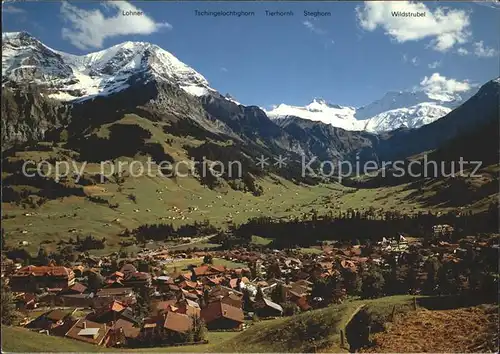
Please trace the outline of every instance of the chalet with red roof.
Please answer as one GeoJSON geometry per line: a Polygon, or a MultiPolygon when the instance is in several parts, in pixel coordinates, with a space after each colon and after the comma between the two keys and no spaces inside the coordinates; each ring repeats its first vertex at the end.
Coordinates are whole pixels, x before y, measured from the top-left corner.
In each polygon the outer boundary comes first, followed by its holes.
{"type": "Polygon", "coordinates": [[[18,270],[18,271],[11,275],[9,284],[13,292],[21,292],[30,291],[37,288],[43,288],[62,289],[70,287],[75,283],[75,275],[72,269],[61,266],[27,266],[18,270]]]}
{"type": "Polygon", "coordinates": [[[71,339],[77,340],[91,344],[102,346],[110,346],[114,344],[111,340],[112,339],[111,332],[111,328],[106,324],[97,323],[86,319],[79,319],[69,330],[65,336],[71,339]]]}
{"type": "Polygon", "coordinates": [[[239,308],[224,303],[220,301],[216,301],[209,304],[201,310],[201,317],[204,321],[208,329],[214,330],[218,329],[231,330],[237,330],[241,329],[244,322],[244,317],[243,310],[239,308]]]}

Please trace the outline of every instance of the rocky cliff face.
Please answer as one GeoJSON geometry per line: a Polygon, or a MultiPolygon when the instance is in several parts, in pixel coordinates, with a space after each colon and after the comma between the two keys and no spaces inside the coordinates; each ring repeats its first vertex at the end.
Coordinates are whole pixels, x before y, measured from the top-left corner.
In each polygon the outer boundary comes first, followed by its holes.
{"type": "Polygon", "coordinates": [[[39,92],[35,91],[3,88],[1,98],[1,123],[2,151],[18,143],[23,143],[31,141],[40,141],[44,139],[47,131],[63,127],[69,124],[71,120],[71,105],[64,104],[54,100],[48,99],[39,92]]]}
{"type": "Polygon", "coordinates": [[[276,123],[287,132],[290,137],[290,147],[297,152],[316,157],[322,160],[328,159],[341,160],[348,160],[354,158],[357,152],[362,149],[366,149],[365,158],[372,156],[371,150],[375,136],[372,134],[359,131],[349,131],[327,124],[294,117],[289,117],[276,120],[276,123]]]}

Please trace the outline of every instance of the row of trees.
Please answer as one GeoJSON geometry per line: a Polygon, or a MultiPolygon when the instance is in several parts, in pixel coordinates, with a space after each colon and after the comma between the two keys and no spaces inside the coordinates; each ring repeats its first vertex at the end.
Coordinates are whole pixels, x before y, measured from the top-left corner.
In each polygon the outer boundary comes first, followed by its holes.
{"type": "Polygon", "coordinates": [[[146,240],[165,241],[174,240],[181,237],[185,237],[206,236],[214,234],[218,232],[218,228],[212,225],[207,219],[201,222],[196,221],[192,224],[181,225],[177,229],[171,224],[166,224],[162,223],[156,224],[148,224],[142,225],[132,231],[132,233],[136,238],[138,242],[145,242],[146,240]]]}
{"type": "Polygon", "coordinates": [[[95,238],[91,235],[81,238],[77,237],[76,242],[71,238],[69,244],[59,246],[58,250],[48,253],[44,247],[40,246],[36,256],[34,257],[27,251],[23,248],[18,248],[8,249],[6,253],[7,257],[25,265],[47,266],[52,262],[58,265],[62,265],[70,267],[77,259],[79,254],[88,250],[95,249],[101,249],[105,248],[106,238],[99,239],[95,238]]]}
{"type": "Polygon", "coordinates": [[[362,211],[349,210],[345,212],[329,213],[320,217],[313,209],[305,218],[295,218],[291,220],[275,219],[268,217],[257,217],[238,227],[234,226],[226,238],[229,242],[233,238],[233,243],[240,239],[249,243],[253,234],[274,239],[272,247],[277,248],[292,248],[308,246],[318,241],[329,240],[350,241],[355,238],[360,239],[380,240],[380,238],[403,233],[418,237],[433,238],[432,226],[440,224],[449,224],[456,230],[455,239],[464,235],[498,231],[498,203],[493,203],[487,211],[475,214],[467,213],[461,214],[453,212],[444,214],[424,213],[409,214],[398,212],[385,212],[382,218],[374,217],[370,210],[362,211]],[[304,235],[314,235],[314,238],[304,237],[304,235]]]}
{"type": "Polygon", "coordinates": [[[1,281],[1,297],[0,301],[1,325],[14,325],[18,319],[19,315],[16,310],[13,297],[9,287],[5,280],[2,276],[1,281]]]}
{"type": "Polygon", "coordinates": [[[496,261],[491,255],[466,256],[464,259],[456,261],[444,261],[436,257],[431,257],[426,260],[421,268],[422,259],[420,255],[414,254],[407,263],[392,262],[386,267],[381,267],[372,264],[366,268],[362,267],[356,272],[344,268],[339,275],[316,279],[313,286],[312,297],[322,297],[326,303],[336,302],[338,295],[343,293],[338,289],[345,289],[346,295],[357,296],[364,298],[375,298],[383,296],[402,294],[414,294],[421,293],[429,295],[468,295],[481,298],[486,301],[491,301],[497,298],[498,292],[499,278],[496,261]]]}

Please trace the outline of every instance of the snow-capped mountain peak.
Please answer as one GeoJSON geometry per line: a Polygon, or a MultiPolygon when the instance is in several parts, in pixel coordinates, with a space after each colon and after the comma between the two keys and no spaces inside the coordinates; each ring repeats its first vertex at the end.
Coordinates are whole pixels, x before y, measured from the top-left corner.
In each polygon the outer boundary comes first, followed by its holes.
{"type": "Polygon", "coordinates": [[[426,85],[406,91],[391,91],[387,93],[380,99],[359,108],[349,107],[331,104],[323,99],[316,98],[309,104],[303,107],[291,106],[282,103],[266,113],[273,119],[278,119],[290,116],[295,116],[301,118],[325,123],[348,130],[364,130],[376,133],[393,130],[403,127],[410,128],[416,128],[430,123],[444,116],[471,97],[477,90],[476,86],[461,90],[459,93],[444,89],[440,89],[434,85],[426,85]]]}
{"type": "Polygon", "coordinates": [[[407,128],[414,129],[433,122],[449,113],[452,109],[428,102],[423,102],[412,106],[399,108],[382,112],[370,118],[360,121],[366,123],[365,128],[366,131],[378,133],[381,132],[394,130],[402,127],[407,128]]]}
{"type": "Polygon", "coordinates": [[[22,82],[28,82],[32,80],[52,82],[54,80],[62,80],[72,74],[72,70],[70,66],[66,64],[60,54],[52,49],[46,46],[26,32],[10,32],[6,33],[2,33],[2,85],[7,81],[22,82]]]}
{"type": "Polygon", "coordinates": [[[50,97],[62,100],[86,99],[98,95],[105,95],[122,90],[129,86],[128,81],[132,75],[144,73],[177,83],[181,88],[192,95],[199,96],[214,91],[204,77],[193,69],[179,60],[172,54],[156,45],[144,42],[124,42],[100,51],[80,56],[66,53],[49,48],[26,32],[2,33],[2,63],[3,85],[9,82],[22,83],[33,83],[46,87],[50,97]]]}
{"type": "Polygon", "coordinates": [[[327,100],[315,98],[311,103],[303,107],[281,104],[266,112],[267,115],[272,119],[278,119],[290,116],[294,116],[315,121],[319,121],[325,123],[348,130],[363,130],[364,126],[362,123],[354,118],[355,110],[354,108],[331,104],[326,101],[327,100]]]}
{"type": "Polygon", "coordinates": [[[321,112],[329,109],[329,108],[333,109],[337,109],[350,108],[352,107],[344,107],[340,105],[336,104],[332,104],[321,98],[314,98],[312,102],[304,107],[310,111],[316,111],[321,112]]]}

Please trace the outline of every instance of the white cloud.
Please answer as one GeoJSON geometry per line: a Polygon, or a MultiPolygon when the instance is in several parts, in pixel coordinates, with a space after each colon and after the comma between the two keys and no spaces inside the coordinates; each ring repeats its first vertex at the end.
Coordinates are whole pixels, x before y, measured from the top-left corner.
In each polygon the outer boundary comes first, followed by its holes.
{"type": "Polygon", "coordinates": [[[173,27],[167,22],[161,23],[156,22],[144,13],[140,16],[123,16],[122,11],[141,11],[141,10],[125,1],[115,1],[102,4],[110,12],[115,12],[110,16],[106,16],[100,9],[90,10],[85,10],[72,5],[67,2],[63,2],[61,6],[61,13],[68,26],[62,28],[62,34],[63,38],[69,40],[72,44],[81,49],[96,48],[102,48],[103,43],[106,38],[124,35],[131,35],[135,34],[146,35],[156,32],[163,28],[170,29],[173,27]]]}
{"type": "Polygon", "coordinates": [[[358,6],[356,9],[358,22],[362,28],[368,31],[373,31],[379,27],[383,28],[388,36],[400,43],[411,41],[417,41],[428,38],[432,40],[431,44],[434,50],[443,52],[448,50],[457,44],[461,44],[467,42],[470,36],[469,28],[470,22],[468,13],[462,10],[439,8],[432,11],[423,3],[404,1],[395,1],[389,2],[375,1],[365,2],[363,7],[358,6]],[[425,13],[425,17],[412,17],[392,16],[395,11],[418,13],[425,13]]]}
{"type": "Polygon", "coordinates": [[[495,57],[499,55],[499,52],[493,48],[485,46],[483,41],[478,41],[480,42],[475,42],[470,50],[467,49],[462,47],[458,48],[457,53],[462,56],[470,55],[474,55],[480,58],[488,58],[495,57]]]}
{"type": "Polygon", "coordinates": [[[315,33],[319,35],[325,35],[326,33],[326,31],[314,25],[311,21],[307,20],[303,22],[303,25],[307,27],[310,30],[315,33]]]}
{"type": "Polygon", "coordinates": [[[314,22],[318,19],[309,17],[310,20],[306,20],[301,23],[309,30],[313,33],[319,36],[324,36],[324,48],[326,49],[335,44],[335,41],[328,36],[328,31],[325,30],[321,28],[314,23],[314,22]]]}
{"type": "Polygon", "coordinates": [[[403,54],[402,59],[403,62],[406,63],[410,63],[414,66],[418,66],[420,62],[418,58],[419,57],[407,58],[409,57],[405,54],[403,54]]]}
{"type": "Polygon", "coordinates": [[[224,67],[222,67],[221,66],[220,71],[224,72],[228,72],[228,69],[224,67]]]}
{"type": "Polygon", "coordinates": [[[466,81],[458,81],[454,79],[449,79],[443,76],[438,73],[434,73],[429,77],[425,76],[423,80],[420,83],[420,87],[425,91],[430,94],[435,96],[439,96],[445,94],[452,94],[467,91],[471,89],[472,85],[466,81]]]}
{"type": "Polygon", "coordinates": [[[7,5],[2,7],[2,11],[5,13],[12,14],[24,14],[26,11],[22,9],[11,5],[7,5]]]}
{"type": "Polygon", "coordinates": [[[477,5],[485,6],[493,9],[500,10],[500,3],[494,0],[493,1],[483,0],[480,0],[472,2],[475,3],[477,5]]]}
{"type": "Polygon", "coordinates": [[[433,61],[433,62],[428,64],[429,69],[435,69],[440,67],[442,63],[440,61],[436,60],[437,61],[433,61]]]}
{"type": "Polygon", "coordinates": [[[491,57],[498,56],[498,52],[494,49],[493,48],[485,47],[483,41],[479,41],[479,42],[474,43],[474,53],[476,56],[485,58],[486,57],[491,57]]]}

